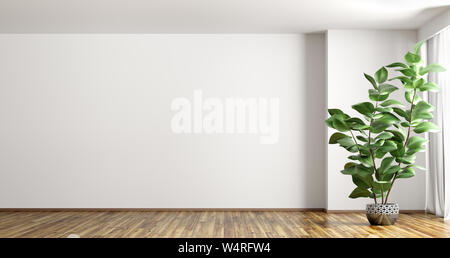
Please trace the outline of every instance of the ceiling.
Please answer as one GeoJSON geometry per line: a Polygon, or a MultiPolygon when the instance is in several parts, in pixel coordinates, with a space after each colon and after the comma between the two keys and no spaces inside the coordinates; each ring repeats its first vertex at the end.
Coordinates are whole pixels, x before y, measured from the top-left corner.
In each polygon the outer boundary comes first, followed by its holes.
{"type": "Polygon", "coordinates": [[[450,7],[450,0],[0,0],[0,33],[284,33],[315,32],[332,29],[415,29],[450,7]]]}

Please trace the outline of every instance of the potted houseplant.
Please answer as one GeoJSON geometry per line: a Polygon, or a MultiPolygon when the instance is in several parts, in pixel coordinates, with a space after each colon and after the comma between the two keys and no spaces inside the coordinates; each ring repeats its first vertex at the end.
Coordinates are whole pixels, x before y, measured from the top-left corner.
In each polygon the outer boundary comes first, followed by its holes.
{"type": "Polygon", "coordinates": [[[381,68],[372,76],[364,73],[365,78],[370,82],[371,87],[368,91],[370,101],[355,104],[351,107],[360,114],[363,119],[349,116],[339,109],[327,109],[330,116],[325,122],[328,126],[338,131],[332,134],[329,140],[329,144],[337,144],[350,152],[349,161],[345,164],[341,174],[350,175],[356,187],[348,197],[353,198],[373,198],[374,204],[367,204],[366,211],[367,218],[372,225],[393,225],[398,217],[399,208],[398,204],[388,202],[390,194],[396,180],[413,177],[416,169],[424,169],[415,164],[415,156],[417,152],[425,151],[424,146],[427,140],[415,134],[421,134],[427,132],[438,132],[439,128],[430,121],[434,107],[420,97],[420,93],[428,91],[436,92],[440,89],[434,82],[427,82],[425,75],[430,72],[444,72],[444,68],[438,64],[423,65],[419,52],[423,42],[419,42],[415,46],[414,51],[406,54],[404,58],[406,62],[396,62],[381,68]],[[388,83],[394,80],[399,80],[403,86],[404,94],[407,105],[400,101],[389,96],[399,88],[388,83]],[[394,70],[398,73],[397,77],[389,78],[387,68],[394,70]]]}

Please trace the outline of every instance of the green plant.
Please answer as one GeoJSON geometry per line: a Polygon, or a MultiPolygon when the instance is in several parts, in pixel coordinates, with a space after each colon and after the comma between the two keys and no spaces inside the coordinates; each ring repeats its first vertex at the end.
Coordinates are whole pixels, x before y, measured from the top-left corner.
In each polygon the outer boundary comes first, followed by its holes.
{"type": "Polygon", "coordinates": [[[374,199],[375,203],[381,198],[381,203],[387,203],[388,198],[395,181],[399,179],[412,177],[415,173],[414,168],[425,169],[415,165],[415,154],[425,150],[423,146],[427,140],[416,135],[411,135],[413,130],[417,135],[426,132],[439,132],[438,126],[429,121],[432,117],[433,106],[421,98],[419,92],[429,91],[436,92],[440,89],[435,83],[426,81],[423,77],[430,72],[444,72],[444,68],[438,64],[423,65],[419,52],[423,42],[415,44],[414,52],[409,52],[404,56],[405,62],[396,62],[381,68],[372,76],[364,74],[365,78],[369,81],[373,88],[368,91],[371,102],[364,102],[353,105],[352,108],[362,115],[366,122],[357,117],[352,117],[337,109],[327,109],[330,116],[325,122],[328,126],[338,131],[331,135],[328,144],[338,144],[353,154],[348,157],[351,161],[345,164],[344,168],[341,172],[345,175],[351,175],[354,183],[357,186],[348,197],[353,198],[367,197],[374,199]],[[399,80],[403,86],[408,107],[396,99],[389,99],[390,94],[399,89],[387,81],[399,80]],[[388,79],[388,72],[386,68],[393,69],[402,75],[388,79]]]}

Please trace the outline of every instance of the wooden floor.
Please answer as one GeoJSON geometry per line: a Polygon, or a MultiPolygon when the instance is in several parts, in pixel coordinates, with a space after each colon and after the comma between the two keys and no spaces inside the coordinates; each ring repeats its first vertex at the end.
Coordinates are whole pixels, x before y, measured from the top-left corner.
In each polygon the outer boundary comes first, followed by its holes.
{"type": "Polygon", "coordinates": [[[369,226],[364,213],[348,213],[328,214],[324,212],[307,212],[285,211],[270,212],[238,211],[169,211],[151,212],[147,211],[113,212],[62,211],[58,212],[19,212],[0,212],[0,237],[36,238],[37,237],[64,238],[74,234],[85,238],[98,237],[122,237],[126,238],[135,237],[219,237],[258,237],[262,238],[271,237],[338,237],[379,238],[392,237],[450,237],[450,222],[445,222],[441,219],[429,214],[401,214],[395,226],[379,227],[369,226]]]}

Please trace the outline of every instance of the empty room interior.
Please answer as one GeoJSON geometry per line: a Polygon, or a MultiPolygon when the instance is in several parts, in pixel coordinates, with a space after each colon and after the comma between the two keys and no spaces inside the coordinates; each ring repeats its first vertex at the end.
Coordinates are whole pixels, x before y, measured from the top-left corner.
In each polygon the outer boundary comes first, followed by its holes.
{"type": "Polygon", "coordinates": [[[0,0],[0,238],[449,238],[450,233],[450,155],[445,145],[450,145],[450,54],[450,1],[422,0],[321,0],[309,1],[287,0],[61,0],[0,0]]]}

